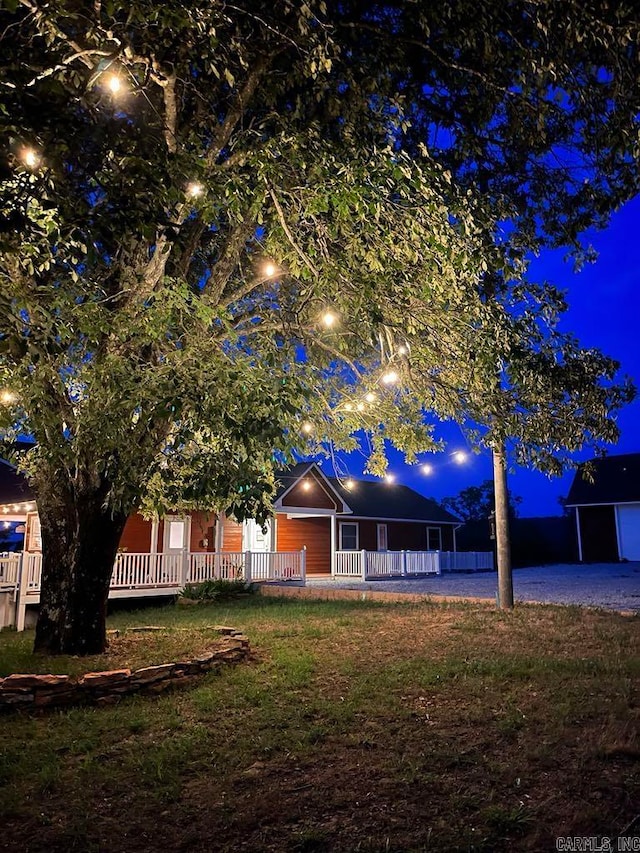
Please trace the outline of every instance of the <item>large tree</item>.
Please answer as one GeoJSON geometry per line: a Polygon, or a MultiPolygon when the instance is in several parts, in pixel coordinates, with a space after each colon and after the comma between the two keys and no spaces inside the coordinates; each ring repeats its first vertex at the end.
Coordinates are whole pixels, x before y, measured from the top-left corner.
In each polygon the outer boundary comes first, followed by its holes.
{"type": "MultiPolygon", "coordinates": [[[[350,448],[354,430],[365,428],[372,438],[372,470],[382,469],[385,436],[411,453],[431,446],[421,408],[459,419],[477,417],[484,390],[501,400],[496,361],[514,351],[494,344],[518,336],[511,283],[522,280],[524,254],[542,242],[569,243],[635,191],[637,25],[625,9],[528,2],[385,3],[345,2],[104,2],[7,2],[0,18],[2,163],[0,370],[14,400],[5,412],[6,424],[34,435],[38,445],[25,463],[36,488],[43,532],[44,564],[37,650],[93,653],[104,646],[104,614],[111,567],[124,521],[151,482],[151,500],[162,509],[162,484],[171,492],[178,463],[180,483],[194,501],[232,503],[235,514],[263,514],[274,450],[286,455],[308,435],[311,448],[329,439],[350,448]],[[487,274],[505,283],[487,298],[487,274]],[[255,485],[238,497],[238,483],[255,485]],[[200,472],[186,484],[184,470],[200,472]]],[[[608,403],[617,401],[607,376],[591,372],[608,403]]],[[[536,311],[544,311],[548,293],[533,290],[536,311]]]]}

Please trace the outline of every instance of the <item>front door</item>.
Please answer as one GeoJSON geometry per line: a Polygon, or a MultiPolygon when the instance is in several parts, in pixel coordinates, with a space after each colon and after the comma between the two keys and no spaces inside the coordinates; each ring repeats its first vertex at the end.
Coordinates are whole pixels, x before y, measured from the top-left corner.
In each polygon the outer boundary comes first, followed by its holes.
{"type": "Polygon", "coordinates": [[[266,522],[265,532],[263,532],[262,526],[253,520],[244,521],[243,528],[243,550],[254,552],[268,552],[272,550],[271,545],[271,521],[266,522]]]}
{"type": "Polygon", "coordinates": [[[163,553],[174,554],[182,554],[188,550],[189,538],[189,526],[190,518],[181,516],[165,516],[164,521],[163,553]]]}

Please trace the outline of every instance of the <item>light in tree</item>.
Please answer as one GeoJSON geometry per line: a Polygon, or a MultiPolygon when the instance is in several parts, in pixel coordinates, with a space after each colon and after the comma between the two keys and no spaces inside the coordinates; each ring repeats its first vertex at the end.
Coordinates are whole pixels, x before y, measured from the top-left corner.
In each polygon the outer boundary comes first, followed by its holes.
{"type": "Polygon", "coordinates": [[[421,469],[422,473],[428,476],[432,474],[433,472],[433,467],[430,463],[426,463],[421,466],[421,469]]]}
{"type": "Polygon", "coordinates": [[[382,382],[386,385],[391,385],[396,383],[399,377],[396,371],[392,370],[385,373],[382,377],[382,382]]]}
{"type": "Polygon", "coordinates": [[[345,406],[345,410],[349,412],[353,411],[353,405],[350,403],[346,403],[345,406]]]}
{"type": "Polygon", "coordinates": [[[35,169],[39,166],[41,159],[39,155],[36,150],[30,147],[25,147],[21,153],[21,158],[25,165],[30,169],[35,169]]]}
{"type": "Polygon", "coordinates": [[[365,397],[366,402],[371,403],[375,402],[376,398],[375,394],[371,392],[368,392],[365,397]]]}
{"type": "Polygon", "coordinates": [[[277,271],[276,265],[272,262],[267,262],[264,267],[264,274],[269,278],[275,275],[277,271]]]}
{"type": "Polygon", "coordinates": [[[349,478],[345,481],[345,485],[344,483],[346,489],[351,490],[353,489],[355,485],[355,481],[351,478],[349,478]]]}
{"type": "Polygon", "coordinates": [[[305,434],[311,434],[313,430],[313,425],[309,422],[307,421],[303,423],[301,427],[301,431],[305,434]]]}
{"type": "Polygon", "coordinates": [[[108,74],[105,80],[105,85],[112,95],[117,96],[122,92],[123,88],[123,84],[122,79],[120,75],[114,72],[108,74]]]}
{"type": "Polygon", "coordinates": [[[322,316],[322,322],[325,327],[329,329],[333,327],[337,321],[337,318],[335,314],[328,309],[322,316]]]}
{"type": "Polygon", "coordinates": [[[357,411],[362,412],[364,409],[365,408],[363,403],[361,402],[359,402],[356,407],[357,411]]]}
{"type": "Polygon", "coordinates": [[[188,197],[195,198],[201,196],[204,190],[203,185],[197,182],[193,181],[188,184],[186,189],[186,193],[188,197]]]}
{"type": "Polygon", "coordinates": [[[408,354],[409,350],[408,346],[404,344],[403,344],[398,347],[398,351],[397,351],[400,356],[404,356],[408,354]]]}
{"type": "Polygon", "coordinates": [[[453,459],[457,464],[461,465],[466,463],[467,459],[467,454],[462,451],[456,451],[453,455],[453,459]]]}
{"type": "Polygon", "coordinates": [[[8,390],[4,390],[0,395],[0,399],[3,404],[10,404],[16,401],[16,395],[12,391],[8,390]]]}
{"type": "Polygon", "coordinates": [[[391,473],[386,473],[385,478],[386,483],[391,484],[395,482],[395,475],[391,473]]]}

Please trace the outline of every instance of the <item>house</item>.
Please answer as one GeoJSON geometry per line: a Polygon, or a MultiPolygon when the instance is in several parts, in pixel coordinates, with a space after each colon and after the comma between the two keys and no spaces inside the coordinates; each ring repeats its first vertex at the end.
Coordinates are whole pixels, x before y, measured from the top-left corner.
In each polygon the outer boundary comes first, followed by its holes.
{"type": "MultiPolygon", "coordinates": [[[[148,520],[136,512],[126,521],[115,560],[110,589],[110,598],[174,595],[187,585],[213,578],[242,578],[248,581],[304,581],[311,576],[361,579],[439,574],[443,570],[472,570],[493,568],[491,553],[456,553],[456,530],[461,522],[433,501],[405,486],[364,480],[342,481],[325,475],[316,464],[306,462],[278,474],[273,517],[264,527],[251,520],[240,523],[222,513],[195,511],[148,520]]],[[[6,464],[0,470],[7,486],[1,489],[0,518],[24,524],[25,536],[23,554],[0,554],[0,623],[24,627],[28,606],[39,604],[42,551],[39,520],[34,497],[25,480],[6,464]]]]}
{"type": "Polygon", "coordinates": [[[580,466],[575,476],[566,501],[566,506],[574,509],[576,525],[579,559],[586,562],[609,562],[621,560],[640,560],[640,453],[614,455],[592,461],[593,483],[583,478],[584,466],[580,466]]]}

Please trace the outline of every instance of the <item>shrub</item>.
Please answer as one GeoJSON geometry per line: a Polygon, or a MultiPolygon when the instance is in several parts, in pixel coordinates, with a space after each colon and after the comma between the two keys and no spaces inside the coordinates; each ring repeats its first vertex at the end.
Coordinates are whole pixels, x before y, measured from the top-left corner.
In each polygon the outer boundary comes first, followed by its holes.
{"type": "Polygon", "coordinates": [[[254,586],[242,580],[211,579],[198,584],[187,584],[181,592],[179,596],[198,601],[212,601],[230,599],[255,592],[254,586]]]}

